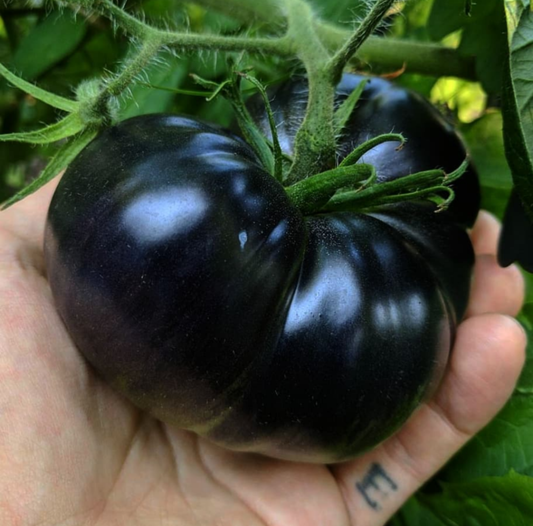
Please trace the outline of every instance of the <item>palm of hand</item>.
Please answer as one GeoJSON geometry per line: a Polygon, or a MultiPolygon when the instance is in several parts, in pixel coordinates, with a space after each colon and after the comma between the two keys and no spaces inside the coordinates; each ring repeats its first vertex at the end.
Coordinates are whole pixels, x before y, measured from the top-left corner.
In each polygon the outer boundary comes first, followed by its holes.
{"type": "Polygon", "coordinates": [[[522,303],[523,283],[516,268],[498,269],[494,260],[497,227],[493,219],[483,215],[472,235],[478,258],[468,319],[461,325],[447,375],[435,397],[423,406],[399,433],[374,450],[353,461],[336,466],[298,464],[225,451],[185,431],[171,429],[137,410],[98,379],[78,354],[56,314],[44,272],[41,249],[45,213],[54,184],[0,215],[0,474],[0,524],[13,525],[117,525],[144,524],[256,526],[382,525],[407,497],[477,431],[491,419],[511,393],[523,362],[525,339],[522,330],[504,314],[514,315],[522,303]]]}

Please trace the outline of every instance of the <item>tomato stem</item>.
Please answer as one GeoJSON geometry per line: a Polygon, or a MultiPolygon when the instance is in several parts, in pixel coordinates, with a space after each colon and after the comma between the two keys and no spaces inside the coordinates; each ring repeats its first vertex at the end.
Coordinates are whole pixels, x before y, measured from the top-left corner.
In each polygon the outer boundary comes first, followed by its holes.
{"type": "MultiPolygon", "coordinates": [[[[471,80],[477,80],[475,56],[461,54],[457,49],[444,46],[437,43],[410,41],[403,39],[371,35],[361,46],[351,62],[359,66],[373,65],[374,69],[381,71],[396,71],[407,65],[408,72],[441,77],[451,76],[471,80]]],[[[249,0],[195,0],[194,3],[219,12],[245,23],[257,21],[277,26],[281,31],[287,23],[279,7],[279,0],[264,0],[253,2],[249,0]]],[[[349,39],[352,31],[341,26],[315,18],[314,23],[315,29],[323,45],[329,50],[335,51],[349,39]]]]}
{"type": "Polygon", "coordinates": [[[326,66],[330,59],[329,53],[322,44],[314,29],[314,15],[308,3],[303,0],[284,0],[289,27],[287,36],[297,43],[297,55],[304,65],[307,73],[308,89],[308,98],[307,107],[303,122],[296,135],[294,143],[294,162],[288,174],[287,181],[293,183],[334,166],[335,158],[335,139],[333,114],[334,110],[335,86],[330,80],[326,66]]]}

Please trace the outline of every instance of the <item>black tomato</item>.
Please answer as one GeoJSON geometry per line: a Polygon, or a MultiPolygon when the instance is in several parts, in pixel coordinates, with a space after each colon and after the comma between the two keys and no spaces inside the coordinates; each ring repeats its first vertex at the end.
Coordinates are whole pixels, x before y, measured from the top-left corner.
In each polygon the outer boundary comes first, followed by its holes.
{"type": "MultiPolygon", "coordinates": [[[[283,187],[263,170],[251,148],[230,132],[181,116],[151,115],[132,118],[102,132],[71,164],[58,186],[50,207],[45,238],[46,267],[57,307],[75,344],[100,375],[137,406],[165,422],[195,432],[223,446],[293,460],[332,462],[350,458],[386,439],[437,386],[447,362],[456,327],[466,308],[473,257],[470,241],[461,223],[473,219],[478,204],[462,209],[463,214],[435,214],[432,203],[409,203],[386,207],[372,214],[341,212],[303,217],[290,201],[283,187]]],[[[439,121],[431,129],[419,129],[388,114],[385,128],[404,132],[412,144],[434,133],[435,144],[451,133],[431,107],[413,97],[409,119],[439,121]]],[[[404,163],[403,153],[387,147],[377,158],[380,177],[404,163]]],[[[431,163],[446,168],[451,157],[461,163],[465,147],[454,139],[449,150],[431,158],[431,163]]],[[[277,97],[276,113],[286,111],[292,99],[277,97]]],[[[377,126],[352,131],[364,139],[375,133],[377,126]]],[[[430,169],[411,152],[412,170],[430,169]]],[[[351,126],[360,126],[355,115],[351,126]]]]}

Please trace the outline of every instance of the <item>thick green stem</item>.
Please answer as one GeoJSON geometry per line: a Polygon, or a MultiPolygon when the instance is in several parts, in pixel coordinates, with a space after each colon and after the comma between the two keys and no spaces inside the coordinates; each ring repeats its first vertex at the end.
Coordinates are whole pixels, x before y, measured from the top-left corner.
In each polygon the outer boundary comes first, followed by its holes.
{"type": "Polygon", "coordinates": [[[138,53],[136,53],[133,59],[126,64],[118,76],[115,77],[106,84],[106,92],[112,96],[119,96],[129,85],[145,68],[158,52],[163,43],[160,39],[150,36],[143,44],[138,53]]]}
{"type": "Polygon", "coordinates": [[[382,20],[385,15],[392,5],[397,0],[377,0],[370,12],[363,20],[353,35],[335,54],[331,60],[329,66],[331,76],[334,84],[339,82],[345,67],[361,46],[372,33],[382,20]]]}
{"type": "Polygon", "coordinates": [[[309,5],[304,0],[286,0],[287,15],[289,26],[288,35],[293,41],[298,43],[297,55],[303,63],[307,72],[308,92],[307,110],[302,124],[295,138],[294,155],[294,162],[288,175],[287,182],[292,183],[308,177],[313,174],[334,166],[335,158],[334,107],[334,100],[335,88],[329,77],[326,67],[330,59],[330,55],[321,43],[314,30],[314,15],[309,5]]]}
{"type": "MultiPolygon", "coordinates": [[[[468,80],[477,80],[475,57],[461,55],[458,50],[433,43],[411,41],[393,38],[386,38],[370,36],[361,46],[354,60],[360,67],[369,64],[380,71],[395,71],[404,68],[406,72],[438,77],[447,76],[462,78],[468,80]]],[[[317,23],[317,31],[323,43],[329,49],[334,49],[344,42],[348,34],[346,30],[329,24],[317,23]]]]}

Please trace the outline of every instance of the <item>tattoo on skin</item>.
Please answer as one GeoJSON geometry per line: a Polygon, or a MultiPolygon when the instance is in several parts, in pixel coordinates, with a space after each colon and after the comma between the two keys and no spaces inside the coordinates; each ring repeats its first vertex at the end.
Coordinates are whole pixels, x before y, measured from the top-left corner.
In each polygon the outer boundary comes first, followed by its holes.
{"type": "Polygon", "coordinates": [[[367,504],[374,510],[379,511],[381,507],[378,501],[379,499],[387,496],[392,491],[396,491],[398,486],[381,465],[377,463],[373,463],[361,481],[356,482],[355,486],[362,496],[367,504]]]}

